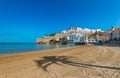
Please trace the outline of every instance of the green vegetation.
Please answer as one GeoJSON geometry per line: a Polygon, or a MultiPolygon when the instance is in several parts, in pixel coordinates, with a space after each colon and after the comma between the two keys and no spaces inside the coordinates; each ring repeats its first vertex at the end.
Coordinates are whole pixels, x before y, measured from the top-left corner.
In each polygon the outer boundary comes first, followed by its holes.
{"type": "Polygon", "coordinates": [[[57,33],[53,33],[48,36],[55,36],[56,34],[57,33]]]}
{"type": "Polygon", "coordinates": [[[44,36],[51,37],[51,36],[55,36],[56,34],[57,33],[53,33],[49,34],[45,34],[44,36]]]}

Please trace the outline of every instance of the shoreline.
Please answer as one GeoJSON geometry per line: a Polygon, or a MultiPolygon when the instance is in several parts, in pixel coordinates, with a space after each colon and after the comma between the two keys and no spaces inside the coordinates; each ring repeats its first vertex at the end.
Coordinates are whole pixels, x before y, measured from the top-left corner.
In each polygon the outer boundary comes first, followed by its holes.
{"type": "Polygon", "coordinates": [[[4,53],[0,54],[0,56],[3,55],[15,54],[20,53],[27,53],[40,51],[45,51],[49,50],[60,49],[68,48],[77,47],[75,46],[70,46],[72,47],[68,46],[70,47],[66,47],[54,48],[44,49],[38,50],[34,50],[24,51],[16,52],[12,52],[4,53]]]}
{"type": "MultiPolygon", "coordinates": [[[[57,50],[68,49],[77,47],[78,46],[73,46],[71,47],[67,47],[55,48],[49,49],[37,50],[26,51],[20,52],[12,52],[4,54],[0,54],[0,57],[5,56],[6,56],[9,55],[7,56],[11,55],[22,54],[35,53],[39,53],[49,51],[50,51],[54,50],[52,51],[57,50]]],[[[82,46],[84,46],[83,44],[82,46]]]]}
{"type": "MultiPolygon", "coordinates": [[[[16,52],[12,52],[4,53],[0,54],[0,56],[7,55],[18,54],[25,53],[38,52],[39,50],[39,52],[51,50],[62,49],[71,48],[78,47],[87,46],[85,45],[79,45],[77,46],[69,46],[65,47],[53,48],[46,49],[38,50],[32,50],[26,51],[16,52]]],[[[88,44],[90,45],[86,45],[89,46],[93,46],[93,44],[88,44]]],[[[95,44],[94,46],[96,46],[95,44]]]]}

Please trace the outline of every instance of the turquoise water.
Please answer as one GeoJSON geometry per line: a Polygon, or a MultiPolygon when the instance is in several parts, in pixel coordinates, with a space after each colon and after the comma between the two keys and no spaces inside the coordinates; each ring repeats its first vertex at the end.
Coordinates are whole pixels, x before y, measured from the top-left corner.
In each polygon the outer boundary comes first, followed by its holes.
{"type": "Polygon", "coordinates": [[[42,50],[51,49],[58,48],[67,47],[71,47],[68,45],[43,45],[39,44],[27,43],[0,43],[0,54],[12,53],[17,52],[24,52],[38,50],[42,50]]]}

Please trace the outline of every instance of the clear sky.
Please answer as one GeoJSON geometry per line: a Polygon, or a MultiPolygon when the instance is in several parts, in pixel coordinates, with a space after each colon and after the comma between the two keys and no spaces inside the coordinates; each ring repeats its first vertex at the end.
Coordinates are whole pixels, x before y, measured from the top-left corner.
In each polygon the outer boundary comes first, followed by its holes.
{"type": "Polygon", "coordinates": [[[120,0],[0,0],[0,42],[35,42],[36,38],[42,37],[43,35],[55,32],[59,32],[59,31],[67,29],[70,27],[78,27],[85,28],[96,29],[98,28],[104,30],[108,30],[106,29],[113,27],[111,26],[116,26],[120,25],[120,0]]]}

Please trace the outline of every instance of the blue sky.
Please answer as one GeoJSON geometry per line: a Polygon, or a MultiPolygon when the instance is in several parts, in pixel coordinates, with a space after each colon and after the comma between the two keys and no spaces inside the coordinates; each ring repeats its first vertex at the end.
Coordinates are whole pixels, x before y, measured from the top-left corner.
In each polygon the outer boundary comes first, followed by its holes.
{"type": "Polygon", "coordinates": [[[85,28],[96,29],[98,28],[103,30],[107,30],[107,29],[112,27],[113,26],[119,26],[120,24],[120,0],[0,0],[0,42],[35,42],[36,38],[42,37],[43,35],[55,32],[59,32],[59,31],[67,29],[70,27],[78,27],[85,28]]]}

